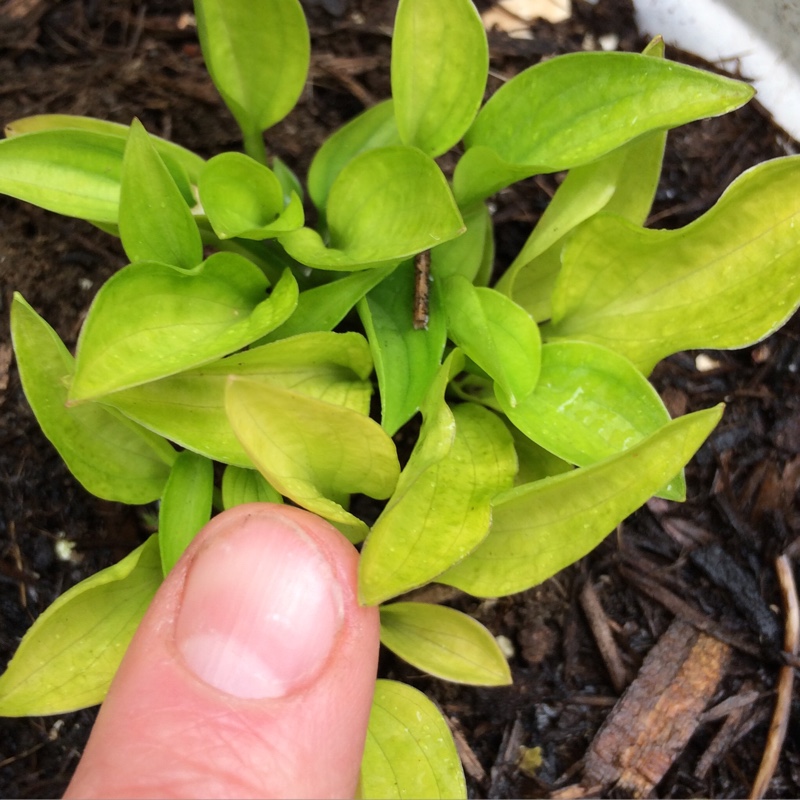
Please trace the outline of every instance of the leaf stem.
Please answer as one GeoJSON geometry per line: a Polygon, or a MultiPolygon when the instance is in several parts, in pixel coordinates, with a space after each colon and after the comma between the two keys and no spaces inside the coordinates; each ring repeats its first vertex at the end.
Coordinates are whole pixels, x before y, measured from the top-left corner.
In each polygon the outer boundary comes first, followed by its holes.
{"type": "Polygon", "coordinates": [[[267,153],[262,131],[259,128],[249,129],[242,128],[244,148],[246,154],[263,165],[268,166],[267,159],[267,153]]]}

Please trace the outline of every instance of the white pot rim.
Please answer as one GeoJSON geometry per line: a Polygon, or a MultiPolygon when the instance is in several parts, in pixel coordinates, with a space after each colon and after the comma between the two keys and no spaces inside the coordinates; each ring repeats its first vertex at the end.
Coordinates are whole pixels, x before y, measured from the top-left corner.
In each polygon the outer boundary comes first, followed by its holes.
{"type": "Polygon", "coordinates": [[[795,139],[800,140],[800,13],[800,2],[781,0],[634,0],[637,23],[642,32],[651,36],[662,35],[667,43],[697,55],[751,81],[756,89],[759,102],[769,111],[776,123],[795,139]]]}

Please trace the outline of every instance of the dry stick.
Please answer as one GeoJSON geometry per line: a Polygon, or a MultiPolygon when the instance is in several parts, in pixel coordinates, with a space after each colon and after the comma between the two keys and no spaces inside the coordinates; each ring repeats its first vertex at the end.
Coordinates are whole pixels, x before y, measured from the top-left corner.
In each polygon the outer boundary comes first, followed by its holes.
{"type": "MultiPolygon", "coordinates": [[[[761,764],[750,795],[751,800],[758,800],[763,797],[774,774],[788,727],[794,676],[794,669],[790,666],[782,666],[779,673],[775,707],[761,764]]],[[[800,640],[800,605],[790,560],[784,553],[776,561],[776,570],[780,586],[786,618],[784,636],[784,649],[793,656],[797,654],[800,640]]]]}
{"type": "Polygon", "coordinates": [[[622,564],[619,571],[627,581],[638,588],[645,594],[694,627],[739,650],[757,658],[761,656],[761,649],[733,631],[729,631],[680,598],[664,586],[649,576],[644,575],[622,564]]]}
{"type": "Polygon", "coordinates": [[[413,326],[416,330],[427,329],[429,317],[429,309],[431,254],[429,250],[416,254],[415,261],[414,295],[413,314],[413,326]]]}
{"type": "Polygon", "coordinates": [[[445,715],[444,716],[453,737],[457,752],[465,770],[475,782],[484,787],[487,780],[487,775],[482,765],[474,752],[468,743],[463,733],[459,724],[449,716],[445,715]]]}
{"type": "Polygon", "coordinates": [[[708,773],[721,757],[725,753],[730,749],[740,732],[743,721],[747,715],[753,715],[753,704],[759,697],[759,692],[752,689],[752,684],[748,682],[738,694],[729,698],[703,714],[701,718],[701,724],[711,721],[724,713],[726,717],[725,721],[699,760],[694,771],[695,777],[701,780],[705,779],[708,773]]]}
{"type": "Polygon", "coordinates": [[[588,621],[598,648],[603,659],[615,690],[619,695],[624,691],[629,682],[626,670],[612,633],[609,623],[596,592],[588,579],[580,593],[580,602],[588,621]]]}

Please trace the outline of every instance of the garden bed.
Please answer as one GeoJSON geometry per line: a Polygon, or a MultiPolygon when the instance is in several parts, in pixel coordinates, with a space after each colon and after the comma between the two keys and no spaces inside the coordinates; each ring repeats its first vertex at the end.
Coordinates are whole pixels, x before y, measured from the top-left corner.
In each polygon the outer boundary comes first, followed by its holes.
{"type": "MultiPolygon", "coordinates": [[[[511,644],[512,688],[476,689],[442,684],[387,656],[381,663],[382,675],[406,680],[435,698],[455,728],[473,797],[543,796],[581,781],[597,795],[613,789],[581,762],[618,698],[678,616],[694,624],[685,647],[706,647],[708,708],[738,695],[739,706],[701,724],[681,753],[658,752],[672,766],[654,790],[658,797],[747,795],[765,747],[783,631],[774,558],[788,549],[800,557],[800,324],[796,318],[775,336],[746,351],[677,355],[660,364],[652,377],[674,416],[724,401],[729,405],[722,423],[687,470],[689,500],[683,505],[655,501],[632,517],[593,554],[538,588],[496,601],[450,598],[511,644]],[[698,626],[724,647],[696,642],[698,626]],[[708,750],[726,723],[733,734],[708,750]],[[722,677],[717,689],[712,684],[714,663],[722,677]],[[605,643],[600,632],[605,625],[612,635],[605,643]]],[[[152,513],[97,500],[80,488],[42,435],[23,397],[11,352],[8,318],[12,290],[20,291],[71,347],[95,291],[125,260],[118,242],[89,226],[0,197],[0,662],[4,666],[32,621],[67,587],[127,554],[152,531],[152,513]]],[[[191,3],[69,0],[5,1],[0,4],[0,122],[45,112],[84,114],[126,123],[137,115],[150,131],[175,140],[206,156],[237,146],[237,129],[206,76],[190,17],[191,3]]],[[[298,110],[269,133],[269,147],[302,175],[327,133],[388,93],[389,37],[394,4],[368,0],[323,0],[306,3],[314,41],[311,80],[298,110]]],[[[707,209],[736,176],[756,163],[785,154],[796,147],[754,103],[730,115],[681,128],[670,135],[664,173],[650,224],[661,228],[683,226],[707,209]]],[[[92,710],[51,718],[0,720],[0,796],[56,797],[64,790],[95,717],[92,710]]],[[[541,58],[616,41],[621,50],[641,50],[645,42],[638,36],[628,0],[601,0],[595,5],[576,0],[572,19],[558,24],[536,23],[529,39],[490,34],[492,88],[541,58]]],[[[555,175],[519,183],[495,197],[499,269],[518,249],[558,183],[555,175]]],[[[800,796],[800,729],[796,713],[769,796],[800,796]]],[[[641,697],[646,707],[658,700],[653,691],[641,697]]],[[[654,724],[643,739],[658,742],[654,724]]],[[[624,778],[616,792],[633,791],[624,778]]]]}

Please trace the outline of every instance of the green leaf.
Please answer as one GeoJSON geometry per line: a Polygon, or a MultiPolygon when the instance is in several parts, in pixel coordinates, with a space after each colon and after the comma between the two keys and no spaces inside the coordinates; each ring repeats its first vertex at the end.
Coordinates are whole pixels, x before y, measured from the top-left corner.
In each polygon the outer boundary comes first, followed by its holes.
{"type": "Polygon", "coordinates": [[[462,351],[496,381],[503,390],[512,406],[520,402],[532,392],[539,376],[541,341],[537,325],[523,309],[510,299],[491,288],[476,288],[465,278],[457,275],[445,280],[443,293],[449,336],[462,351]]]}
{"type": "MultiPolygon", "coordinates": [[[[107,225],[114,225],[118,221],[121,175],[125,138],[87,129],[40,130],[0,141],[0,192],[57,213],[107,225]]],[[[182,166],[167,155],[167,165],[185,200],[191,202],[191,189],[182,166]]]]}
{"type": "Polygon", "coordinates": [[[645,230],[610,215],[589,220],[575,235],[564,252],[564,264],[553,299],[553,323],[546,331],[547,338],[569,338],[595,342],[622,353],[646,374],[664,356],[689,348],[734,348],[749,345],[769,335],[790,317],[800,302],[800,273],[796,267],[800,246],[800,194],[796,191],[800,178],[800,156],[769,161],[751,169],[734,182],[710,211],[680,230],[645,230]]]}
{"type": "Polygon", "coordinates": [[[249,344],[288,318],[297,303],[297,284],[288,270],[266,299],[267,282],[262,272],[248,260],[233,253],[216,253],[192,271],[184,271],[164,264],[143,262],[130,265],[112,276],[102,287],[92,303],[78,342],[76,374],[68,396],[72,403],[94,398],[207,363],[249,344]]]}
{"type": "Polygon", "coordinates": [[[532,175],[559,171],[589,163],[647,132],[675,127],[700,118],[727,113],[751,99],[754,90],[747,84],[673,62],[634,53],[610,52],[586,52],[565,55],[540,63],[519,74],[499,89],[483,108],[465,137],[468,150],[457,166],[453,187],[461,205],[483,198],[513,182],[532,175]]]}
{"type": "Polygon", "coordinates": [[[461,236],[439,245],[431,250],[431,273],[435,280],[442,280],[453,275],[459,275],[476,284],[487,283],[486,273],[490,272],[494,257],[493,224],[487,206],[483,203],[478,203],[462,212],[466,230],[461,236]]]}
{"type": "Polygon", "coordinates": [[[63,215],[101,222],[116,223],[118,218],[121,167],[125,140],[117,137],[90,131],[68,130],[46,130],[0,141],[0,192],[63,215]]]}
{"type": "Polygon", "coordinates": [[[431,284],[429,321],[426,329],[416,330],[413,325],[414,279],[414,265],[410,262],[400,266],[366,295],[358,307],[370,345],[379,385],[381,404],[381,425],[391,436],[417,412],[439,367],[446,342],[446,321],[438,299],[439,293],[436,284],[431,284]]]}
{"type": "MultiPolygon", "coordinates": [[[[285,117],[294,106],[304,87],[310,59],[309,33],[302,8],[298,0],[271,0],[265,3],[253,3],[248,0],[196,0],[195,5],[199,37],[206,65],[214,83],[244,134],[246,143],[285,117]]],[[[250,145],[248,152],[255,157],[250,145]]]]}
{"type": "MultiPolygon", "coordinates": [[[[129,126],[104,120],[81,116],[58,114],[45,114],[21,118],[7,124],[4,129],[7,138],[43,131],[77,130],[114,136],[123,141],[127,140],[130,130],[129,126]]],[[[203,158],[189,150],[175,143],[149,133],[150,139],[161,157],[170,168],[171,173],[175,174],[178,169],[183,170],[192,183],[196,183],[205,162],[203,158]]]]}
{"type": "Polygon", "coordinates": [[[471,0],[400,0],[396,15],[392,46],[391,80],[397,126],[404,144],[416,146],[434,158],[443,154],[459,141],[474,119],[482,101],[488,73],[488,45],[483,24],[471,0]]]}
{"type": "Polygon", "coordinates": [[[301,199],[295,192],[291,194],[288,205],[284,208],[284,189],[276,175],[264,165],[243,154],[228,152],[214,157],[208,162],[200,176],[199,187],[200,200],[211,225],[220,239],[235,237],[258,240],[273,238],[287,231],[297,229],[303,225],[304,217],[301,199]]]}
{"type": "Polygon", "coordinates": [[[433,424],[424,430],[398,482],[397,488],[369,534],[359,563],[359,592],[362,603],[373,605],[428,582],[471,552],[488,533],[491,517],[491,501],[498,492],[511,487],[517,464],[512,438],[505,426],[495,414],[475,404],[462,404],[449,412],[443,401],[433,424]],[[451,445],[439,459],[430,457],[435,446],[441,452],[455,427],[451,445]]]}
{"type": "Polygon", "coordinates": [[[541,324],[549,320],[552,315],[551,299],[561,268],[561,255],[564,245],[563,241],[558,241],[532,260],[515,268],[510,268],[496,286],[498,290],[506,293],[528,312],[534,320],[541,324]]]}
{"type": "Polygon", "coordinates": [[[236,506],[251,503],[283,503],[283,498],[256,470],[243,468],[233,465],[228,465],[223,474],[221,490],[223,505],[226,510],[236,506]]]}
{"type": "Polygon", "coordinates": [[[120,562],[91,576],[64,593],[40,615],[22,639],[17,651],[0,679],[0,716],[33,716],[63,713],[98,704],[103,700],[131,639],[162,580],[157,537],[153,536],[120,562]]]}
{"type": "Polygon", "coordinates": [[[211,519],[213,487],[213,463],[208,459],[189,451],[178,454],[169,476],[159,509],[159,548],[164,576],[172,569],[196,534],[211,519]]]}
{"type": "MultiPolygon", "coordinates": [[[[546,343],[542,349],[542,369],[536,389],[514,407],[505,391],[498,386],[495,392],[503,410],[513,424],[534,441],[567,462],[580,466],[588,466],[633,446],[669,422],[669,413],[652,385],[627,359],[604,347],[583,342],[546,343]]],[[[662,496],[679,501],[685,500],[685,482],[681,472],[663,490],[662,496]]]]}
{"type": "Polygon", "coordinates": [[[572,471],[574,466],[553,454],[534,442],[509,422],[508,426],[513,438],[519,466],[515,481],[515,485],[530,483],[549,477],[572,471]]]}
{"type": "Polygon", "coordinates": [[[464,225],[446,179],[434,161],[415,148],[396,146],[368,150],[350,161],[341,171],[330,189],[327,206],[327,220],[330,242],[328,247],[319,234],[309,227],[280,236],[281,244],[292,257],[306,265],[328,270],[352,270],[398,262],[458,235],[464,230],[464,225]]]}
{"type": "Polygon", "coordinates": [[[226,394],[226,407],[231,425],[251,459],[265,477],[279,492],[299,505],[332,521],[352,540],[362,539],[366,531],[366,525],[343,508],[349,494],[357,492],[381,499],[388,497],[396,484],[400,469],[394,444],[378,424],[365,415],[346,408],[248,379],[231,377],[226,394]]]}
{"type": "Polygon", "coordinates": [[[179,189],[144,128],[138,120],[133,120],[124,153],[122,168],[119,219],[119,232],[123,247],[130,261],[155,261],[190,270],[203,260],[203,246],[197,224],[179,189]]]}
{"type": "Polygon", "coordinates": [[[360,414],[368,415],[372,386],[367,378],[372,369],[369,349],[363,337],[356,333],[317,333],[298,336],[235,354],[213,363],[107,396],[103,401],[113,405],[131,418],[187,448],[220,462],[252,468],[250,459],[230,426],[225,408],[225,391],[228,377],[232,375],[259,381],[267,393],[276,387],[347,408],[360,414]]]}
{"type": "Polygon", "coordinates": [[[133,504],[142,504],[153,501],[161,495],[169,474],[169,467],[175,459],[175,453],[167,442],[113,411],[94,404],[73,408],[67,408],[67,383],[74,373],[74,360],[53,329],[36,313],[19,294],[15,292],[11,312],[11,330],[16,358],[24,391],[44,434],[54,445],[72,473],[87,490],[104,499],[133,504]]]}
{"type": "Polygon", "coordinates": [[[626,144],[593,163],[572,169],[560,186],[522,249],[496,286],[526,309],[539,321],[549,319],[551,314],[550,300],[561,265],[561,253],[566,236],[585,220],[602,211],[619,214],[635,224],[642,224],[648,215],[660,175],[667,132],[656,131],[626,144]]]}
{"type": "Polygon", "coordinates": [[[404,602],[380,606],[381,642],[399,656],[414,666],[436,677],[460,683],[488,686],[509,685],[512,681],[508,663],[491,633],[472,617],[450,608],[426,603],[404,602]]]}
{"type": "MultiPolygon", "coordinates": [[[[666,138],[666,130],[657,130],[632,140],[613,150],[607,155],[588,164],[572,169],[558,188],[531,235],[510,268],[510,273],[519,265],[530,262],[550,248],[583,221],[602,210],[620,215],[637,224],[643,224],[650,211],[660,177],[666,138]]],[[[664,58],[664,42],[658,37],[649,43],[644,52],[651,57],[664,58]]]]}
{"type": "Polygon", "coordinates": [[[283,189],[284,203],[288,204],[292,197],[293,192],[302,201],[304,197],[304,192],[302,184],[297,176],[282,159],[277,156],[273,156],[271,160],[271,165],[272,171],[278,179],[283,189]]]}
{"type": "Polygon", "coordinates": [[[304,291],[300,293],[296,309],[285,323],[265,336],[259,343],[264,343],[309,332],[330,331],[340,323],[364,295],[390,275],[395,268],[392,266],[357,272],[304,291]]]}
{"type": "Polygon", "coordinates": [[[372,149],[401,144],[395,121],[393,104],[391,100],[386,100],[361,113],[329,137],[325,141],[313,158],[308,175],[308,192],[316,207],[321,211],[325,209],[331,187],[344,167],[358,155],[372,149]]]}
{"type": "Polygon", "coordinates": [[[721,405],[674,420],[629,450],[593,465],[512,489],[495,500],[490,533],[469,556],[436,579],[479,597],[498,597],[522,591],[540,583],[581,558],[597,546],[616,525],[640,506],[682,467],[687,463],[720,419],[723,409],[721,405]]]}
{"type": "Polygon", "coordinates": [[[365,800],[389,800],[411,798],[438,800],[467,797],[465,778],[453,740],[446,722],[434,704],[421,692],[405,684],[386,680],[377,680],[362,761],[360,795],[365,800]]]}

